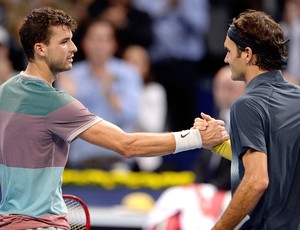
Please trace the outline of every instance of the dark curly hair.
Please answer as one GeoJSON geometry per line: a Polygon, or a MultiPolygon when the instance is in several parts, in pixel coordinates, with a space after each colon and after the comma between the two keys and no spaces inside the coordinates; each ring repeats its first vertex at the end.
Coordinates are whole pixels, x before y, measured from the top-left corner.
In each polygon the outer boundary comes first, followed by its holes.
{"type": "MultiPolygon", "coordinates": [[[[241,40],[245,41],[245,43],[253,44],[258,51],[254,52],[257,56],[257,60],[255,64],[262,70],[270,71],[284,68],[286,63],[288,54],[287,53],[286,41],[284,37],[284,33],[279,24],[274,21],[271,17],[262,11],[248,10],[239,15],[238,17],[233,19],[231,26],[236,27],[240,32],[241,40]]],[[[239,50],[244,51],[245,47],[241,47],[237,43],[239,50]]],[[[254,47],[249,47],[253,49],[254,47]]]]}
{"type": "Polygon", "coordinates": [[[50,38],[52,34],[52,26],[67,26],[73,33],[76,29],[77,25],[76,21],[63,11],[61,10],[55,9],[48,7],[44,7],[42,8],[34,9],[26,16],[19,30],[20,40],[28,60],[30,61],[34,59],[34,45],[39,42],[42,42],[49,45],[50,38]]]}

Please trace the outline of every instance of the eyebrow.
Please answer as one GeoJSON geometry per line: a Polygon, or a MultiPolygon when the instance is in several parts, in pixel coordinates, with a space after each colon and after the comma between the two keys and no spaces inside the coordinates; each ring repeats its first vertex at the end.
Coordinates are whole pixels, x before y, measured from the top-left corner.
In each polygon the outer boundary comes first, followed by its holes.
{"type": "Polygon", "coordinates": [[[73,34],[69,35],[66,35],[62,38],[59,40],[72,40],[73,36],[73,34]]]}
{"type": "Polygon", "coordinates": [[[71,37],[64,37],[58,40],[61,42],[64,42],[72,39],[69,38],[71,37]]]}

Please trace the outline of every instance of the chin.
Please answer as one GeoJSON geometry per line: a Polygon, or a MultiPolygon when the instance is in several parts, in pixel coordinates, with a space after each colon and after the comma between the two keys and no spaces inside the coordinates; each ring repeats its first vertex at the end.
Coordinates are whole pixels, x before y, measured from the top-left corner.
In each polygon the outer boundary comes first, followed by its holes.
{"type": "Polygon", "coordinates": [[[68,71],[72,69],[72,64],[70,64],[70,65],[64,68],[63,67],[63,72],[66,71],[68,71]]]}
{"type": "Polygon", "coordinates": [[[55,73],[58,73],[56,74],[64,72],[71,70],[71,66],[70,68],[62,68],[56,69],[55,73]]]}

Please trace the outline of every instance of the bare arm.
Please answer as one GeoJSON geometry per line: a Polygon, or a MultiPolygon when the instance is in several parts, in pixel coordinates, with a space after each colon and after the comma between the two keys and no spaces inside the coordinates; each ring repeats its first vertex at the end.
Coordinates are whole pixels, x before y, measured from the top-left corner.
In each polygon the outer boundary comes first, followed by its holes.
{"type": "Polygon", "coordinates": [[[174,137],[172,133],[163,133],[159,134],[153,133],[134,133],[130,134],[125,132],[117,126],[107,121],[103,120],[82,133],[79,137],[86,141],[91,143],[117,152],[126,157],[143,156],[148,156],[163,155],[169,153],[174,152],[176,145],[174,137]]]}
{"type": "MultiPolygon", "coordinates": [[[[78,136],[88,142],[114,151],[126,157],[138,157],[136,156],[145,157],[156,156],[169,154],[174,152],[176,148],[176,142],[173,133],[127,133],[112,123],[111,123],[104,120],[94,125],[78,136]]],[[[225,130],[224,125],[221,121],[214,120],[207,123],[208,124],[198,128],[198,132],[200,130],[203,145],[215,145],[216,142],[220,143],[228,138],[228,134],[225,130]]],[[[199,143],[199,147],[201,147],[201,143],[199,143]]]]}
{"type": "Polygon", "coordinates": [[[267,166],[267,157],[265,153],[264,153],[249,149],[243,157],[243,164],[245,168],[245,172],[244,176],[233,197],[228,207],[223,214],[216,224],[213,229],[215,230],[220,229],[225,230],[234,229],[246,216],[256,205],[263,194],[267,188],[269,183],[268,171],[267,166]]]}

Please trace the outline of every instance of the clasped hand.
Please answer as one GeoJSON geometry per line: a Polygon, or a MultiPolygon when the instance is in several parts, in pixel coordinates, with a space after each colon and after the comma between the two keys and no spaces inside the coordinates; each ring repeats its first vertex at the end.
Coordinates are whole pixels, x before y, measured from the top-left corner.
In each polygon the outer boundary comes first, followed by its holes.
{"type": "Polygon", "coordinates": [[[201,112],[201,117],[199,117],[195,118],[193,128],[199,130],[202,138],[202,144],[203,148],[211,149],[213,147],[220,144],[226,140],[229,139],[229,135],[226,130],[224,121],[215,119],[206,114],[202,113],[201,112]]]}

